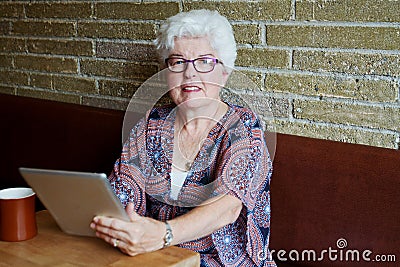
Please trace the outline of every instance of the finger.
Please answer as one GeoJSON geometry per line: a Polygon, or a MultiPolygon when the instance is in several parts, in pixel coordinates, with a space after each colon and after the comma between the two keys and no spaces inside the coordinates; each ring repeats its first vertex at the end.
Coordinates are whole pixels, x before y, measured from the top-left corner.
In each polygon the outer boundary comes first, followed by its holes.
{"type": "Polygon", "coordinates": [[[116,230],[123,231],[126,227],[126,222],[122,220],[114,218],[102,216],[96,216],[93,220],[93,221],[95,224],[95,225],[104,227],[116,230]]]}
{"type": "Polygon", "coordinates": [[[97,232],[102,234],[107,235],[111,237],[115,236],[118,232],[118,230],[115,230],[106,226],[103,226],[99,224],[94,224],[93,229],[97,232]]]}
{"type": "Polygon", "coordinates": [[[119,240],[128,241],[132,239],[127,230],[116,230],[111,228],[100,226],[95,226],[96,236],[101,238],[107,241],[108,243],[108,238],[114,238],[119,240]]]}
{"type": "Polygon", "coordinates": [[[127,243],[122,240],[106,236],[104,240],[114,247],[119,249],[120,250],[124,253],[130,256],[134,256],[140,254],[140,252],[135,250],[134,247],[131,246],[127,243]]]}
{"type": "Polygon", "coordinates": [[[122,246],[122,241],[117,238],[112,237],[108,236],[98,236],[104,239],[104,241],[105,241],[110,244],[110,245],[114,247],[119,248],[122,246]]]}
{"type": "Polygon", "coordinates": [[[112,239],[112,244],[115,248],[116,247],[126,254],[133,256],[138,254],[138,252],[135,252],[127,243],[122,240],[114,239],[112,239]]]}
{"type": "Polygon", "coordinates": [[[90,226],[92,229],[96,231],[96,236],[97,236],[103,239],[108,242],[109,242],[109,238],[115,238],[121,240],[128,240],[129,236],[129,235],[126,228],[122,224],[120,225],[117,223],[112,223],[107,226],[108,225],[103,225],[101,220],[97,220],[98,223],[93,222],[90,226]]]}
{"type": "Polygon", "coordinates": [[[118,234],[111,235],[105,234],[101,232],[96,232],[96,236],[99,238],[103,239],[106,242],[115,247],[121,248],[122,247],[127,245],[125,237],[118,234]]]}
{"type": "Polygon", "coordinates": [[[124,243],[122,243],[120,242],[118,247],[120,250],[121,251],[126,254],[130,256],[134,256],[139,254],[141,253],[133,250],[134,249],[129,248],[129,246],[124,243]]]}

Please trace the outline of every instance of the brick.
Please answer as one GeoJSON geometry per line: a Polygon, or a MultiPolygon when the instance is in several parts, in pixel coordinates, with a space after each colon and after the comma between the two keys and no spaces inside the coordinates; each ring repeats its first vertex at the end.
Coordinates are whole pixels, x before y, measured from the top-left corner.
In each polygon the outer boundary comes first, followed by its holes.
{"type": "Polygon", "coordinates": [[[20,18],[24,17],[24,5],[19,3],[6,3],[2,2],[4,3],[0,3],[1,17],[4,18],[20,18]]]}
{"type": "Polygon", "coordinates": [[[77,73],[77,63],[76,59],[60,57],[33,56],[17,55],[19,56],[15,56],[15,62],[16,68],[24,69],[29,70],[33,70],[50,72],[73,73],[77,73]]]}
{"type": "Polygon", "coordinates": [[[72,76],[54,76],[52,77],[53,85],[53,89],[63,91],[73,92],[84,93],[95,93],[97,92],[96,88],[96,84],[95,80],[87,78],[84,78],[72,76]]]}
{"type": "Polygon", "coordinates": [[[261,73],[249,71],[238,70],[234,70],[230,75],[226,85],[224,87],[237,90],[257,91],[261,91],[263,86],[264,75],[261,73]]]}
{"type": "Polygon", "coordinates": [[[11,38],[1,38],[0,36],[0,51],[3,52],[25,52],[25,42],[23,39],[11,38]]]}
{"type": "Polygon", "coordinates": [[[40,36],[59,37],[68,37],[75,36],[75,31],[73,22],[53,22],[55,21],[50,22],[28,21],[17,21],[13,23],[13,33],[16,35],[40,36]]]}
{"type": "Polygon", "coordinates": [[[42,90],[32,89],[22,88],[18,88],[17,91],[17,95],[22,96],[36,98],[50,100],[69,103],[78,104],[80,104],[81,100],[80,101],[81,97],[78,95],[65,94],[58,92],[42,90]]]}
{"type": "Polygon", "coordinates": [[[164,106],[173,104],[174,103],[170,97],[169,94],[166,94],[159,98],[158,101],[153,105],[156,107],[164,106]]]}
{"type": "Polygon", "coordinates": [[[165,75],[169,70],[164,70],[163,72],[159,72],[155,75],[146,80],[146,81],[141,83],[139,88],[135,92],[133,98],[137,99],[140,101],[146,101],[148,108],[152,107],[156,102],[164,101],[164,99],[159,99],[164,97],[162,96],[168,95],[169,89],[167,83],[165,79],[165,75]]]}
{"type": "Polygon", "coordinates": [[[127,107],[129,103],[129,100],[121,99],[109,99],[100,97],[90,96],[83,96],[82,99],[82,104],[84,105],[102,108],[118,110],[126,110],[127,107]]]}
{"type": "Polygon", "coordinates": [[[167,105],[173,103],[171,99],[168,94],[162,96],[158,99],[150,98],[152,99],[145,99],[147,98],[133,96],[131,99],[127,108],[127,112],[132,112],[137,114],[139,113],[145,115],[151,108],[156,107],[167,105]]]}
{"type": "Polygon", "coordinates": [[[291,0],[265,0],[263,1],[257,1],[252,2],[248,1],[207,1],[185,2],[184,6],[184,10],[186,11],[194,9],[201,9],[203,8],[212,10],[216,10],[222,15],[232,20],[251,20],[282,21],[290,19],[291,9],[291,0]]]}
{"type": "Polygon", "coordinates": [[[82,37],[103,38],[117,38],[141,40],[151,40],[155,39],[156,35],[156,25],[148,23],[122,22],[78,22],[78,35],[82,37]]]}
{"type": "Polygon", "coordinates": [[[28,85],[28,74],[21,72],[17,71],[1,70],[0,71],[0,79],[1,83],[13,85],[28,85]]]}
{"type": "Polygon", "coordinates": [[[266,118],[270,118],[271,116],[276,117],[285,118],[289,117],[290,107],[289,99],[271,97],[264,95],[246,95],[245,98],[247,102],[252,103],[251,105],[256,113],[261,116],[266,118]]]}
{"type": "Polygon", "coordinates": [[[90,18],[92,14],[91,3],[79,3],[74,2],[70,3],[31,3],[26,6],[26,16],[30,18],[69,18],[73,19],[82,18],[90,18]]]}
{"type": "Polygon", "coordinates": [[[107,95],[111,96],[127,98],[131,98],[132,96],[140,86],[142,82],[127,82],[119,81],[107,80],[103,80],[99,82],[99,90],[101,95],[107,95]]]}
{"type": "Polygon", "coordinates": [[[133,60],[137,62],[158,62],[158,55],[154,46],[147,44],[128,43],[110,42],[96,42],[96,57],[113,58],[117,58],[122,59],[133,60]]]}
{"type": "Polygon", "coordinates": [[[271,97],[267,95],[250,95],[233,91],[229,91],[225,89],[221,91],[221,97],[223,100],[231,103],[249,108],[259,115],[266,118],[274,117],[289,118],[289,107],[290,103],[287,99],[271,97]]]}
{"type": "Polygon", "coordinates": [[[92,41],[82,41],[74,40],[70,41],[60,40],[55,40],[33,39],[27,39],[27,48],[30,53],[49,54],[69,55],[86,56],[92,56],[93,54],[92,41]]]}
{"type": "Polygon", "coordinates": [[[96,18],[101,19],[126,19],[149,20],[162,20],[174,15],[179,12],[179,3],[168,2],[152,3],[138,3],[119,2],[115,3],[95,3],[95,14],[96,18]]]}
{"type": "Polygon", "coordinates": [[[30,73],[30,86],[40,88],[48,89],[52,89],[52,79],[51,75],[47,74],[30,73]]]}
{"type": "Polygon", "coordinates": [[[270,25],[267,28],[267,44],[273,46],[284,46],[330,48],[370,49],[391,50],[400,50],[400,32],[398,28],[394,27],[365,27],[333,26],[296,26],[270,25]]]}
{"type": "Polygon", "coordinates": [[[347,143],[352,143],[394,149],[399,149],[397,140],[399,135],[395,133],[389,133],[377,131],[371,131],[367,129],[335,126],[335,127],[326,125],[301,122],[297,121],[275,120],[275,125],[273,128],[276,132],[321,139],[337,141],[347,143]]]}
{"type": "Polygon", "coordinates": [[[287,68],[289,65],[289,52],[281,50],[261,49],[255,48],[253,49],[241,48],[237,50],[238,54],[236,64],[236,65],[241,66],[257,67],[274,68],[287,68]]]}
{"type": "Polygon", "coordinates": [[[299,70],[304,70],[328,72],[335,72],[351,74],[373,74],[378,75],[393,76],[395,77],[400,76],[400,55],[392,54],[364,54],[341,52],[304,51],[294,51],[293,56],[293,68],[299,70]]]}
{"type": "Polygon", "coordinates": [[[266,91],[291,93],[299,95],[329,97],[350,98],[360,100],[380,102],[393,102],[397,101],[397,95],[398,87],[397,82],[393,80],[363,79],[353,77],[332,75],[328,76],[313,75],[292,73],[288,74],[270,73],[266,75],[265,85],[266,91]]]}
{"type": "Polygon", "coordinates": [[[171,103],[171,101],[167,98],[171,99],[166,95],[165,95],[158,99],[159,100],[153,98],[149,99],[144,97],[137,97],[136,94],[129,100],[129,104],[126,108],[126,115],[130,115],[130,112],[134,112],[133,117],[138,117],[134,115],[139,113],[144,116],[150,109],[154,107],[163,105],[167,103],[171,103]]]}
{"type": "Polygon", "coordinates": [[[333,1],[319,0],[315,1],[301,0],[296,0],[296,20],[306,20],[329,21],[339,21],[362,22],[400,22],[400,2],[396,0],[394,1],[378,0],[351,1],[347,0],[343,1],[333,1]]]}
{"type": "Polygon", "coordinates": [[[5,35],[9,34],[10,32],[11,27],[9,26],[11,26],[10,22],[4,21],[0,21],[0,34],[5,35]]]}
{"type": "Polygon", "coordinates": [[[12,56],[6,55],[0,55],[0,67],[3,68],[12,68],[13,66],[13,60],[12,56]]]}
{"type": "Polygon", "coordinates": [[[9,86],[0,85],[0,94],[16,95],[16,88],[9,86]]]}
{"type": "Polygon", "coordinates": [[[86,60],[81,60],[81,72],[84,74],[99,76],[102,76],[118,78],[137,79],[144,80],[150,77],[156,73],[158,69],[156,66],[150,65],[143,65],[127,62],[114,62],[110,61],[85,59],[86,60]]]}
{"type": "Polygon", "coordinates": [[[304,119],[321,122],[337,123],[337,124],[361,126],[378,129],[385,129],[389,130],[400,131],[400,107],[387,107],[345,103],[339,102],[318,101],[310,100],[294,100],[294,117],[300,119],[304,119]]]}
{"type": "Polygon", "coordinates": [[[259,25],[249,24],[248,24],[240,25],[233,25],[234,34],[236,42],[239,44],[261,44],[261,30],[259,25]]]}

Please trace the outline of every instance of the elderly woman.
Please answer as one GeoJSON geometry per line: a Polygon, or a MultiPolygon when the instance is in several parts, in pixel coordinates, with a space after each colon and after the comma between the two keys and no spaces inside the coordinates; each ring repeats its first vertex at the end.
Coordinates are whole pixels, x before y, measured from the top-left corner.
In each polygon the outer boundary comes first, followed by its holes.
{"type": "Polygon", "coordinates": [[[95,217],[91,226],[98,236],[127,254],[132,255],[158,250],[171,245],[175,245],[199,252],[201,256],[201,266],[276,266],[268,250],[270,223],[269,187],[271,172],[271,163],[259,120],[251,110],[221,101],[219,94],[229,76],[236,57],[236,46],[231,26],[227,20],[216,12],[205,10],[196,10],[178,14],[170,18],[161,26],[159,35],[155,42],[165,65],[169,94],[175,105],[151,108],[145,119],[140,120],[130,132],[129,139],[125,142],[121,157],[116,162],[109,179],[112,186],[130,217],[130,222],[99,216],[95,217]]]}

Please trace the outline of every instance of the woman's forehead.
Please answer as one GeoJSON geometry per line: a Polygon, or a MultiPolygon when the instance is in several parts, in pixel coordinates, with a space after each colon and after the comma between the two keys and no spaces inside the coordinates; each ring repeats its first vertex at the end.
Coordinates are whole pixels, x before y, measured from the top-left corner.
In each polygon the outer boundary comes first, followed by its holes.
{"type": "Polygon", "coordinates": [[[184,56],[188,54],[193,56],[193,55],[197,56],[206,55],[212,55],[216,56],[216,52],[211,45],[211,44],[208,37],[206,36],[197,36],[195,37],[175,37],[174,41],[174,47],[170,50],[170,54],[179,55],[180,55],[184,56]]]}

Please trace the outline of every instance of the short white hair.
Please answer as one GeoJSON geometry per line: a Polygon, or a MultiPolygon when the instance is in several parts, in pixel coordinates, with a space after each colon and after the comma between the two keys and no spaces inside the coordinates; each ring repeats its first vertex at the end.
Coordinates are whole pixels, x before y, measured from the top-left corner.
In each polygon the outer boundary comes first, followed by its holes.
{"type": "Polygon", "coordinates": [[[167,19],[165,23],[160,26],[157,39],[154,40],[155,45],[163,62],[169,55],[169,53],[174,47],[174,42],[175,38],[188,37],[200,37],[205,36],[209,38],[211,47],[217,52],[219,58],[226,67],[233,69],[237,54],[236,45],[232,28],[230,24],[226,18],[222,16],[216,11],[203,9],[199,10],[195,10],[179,13],[167,19]]]}

